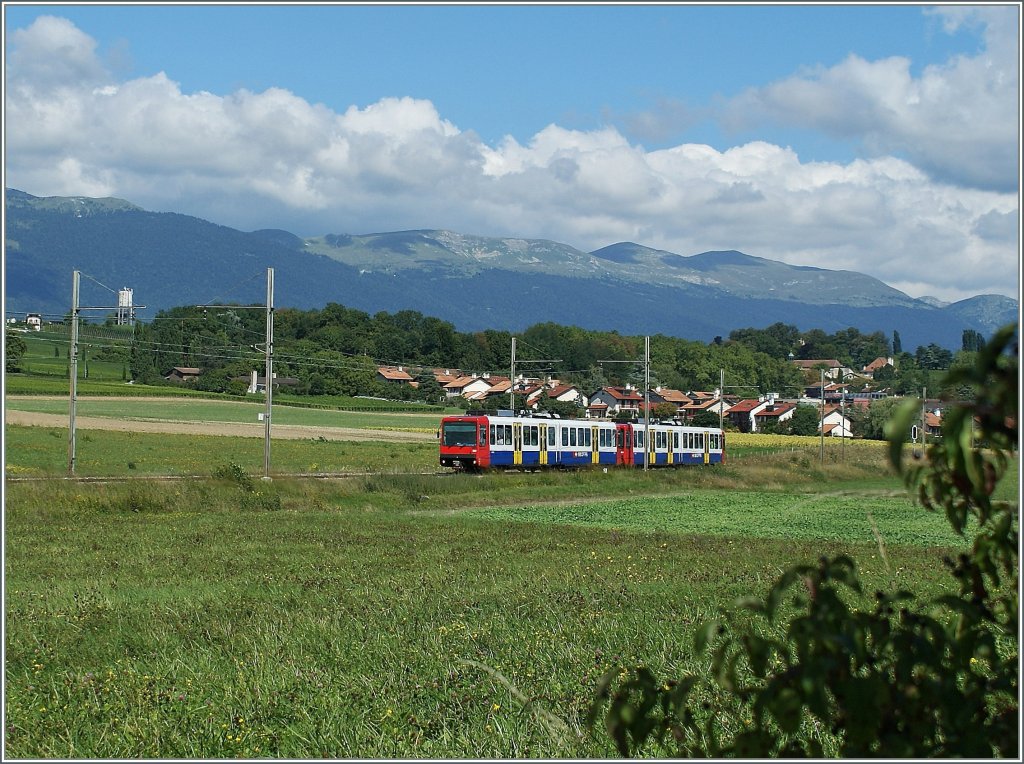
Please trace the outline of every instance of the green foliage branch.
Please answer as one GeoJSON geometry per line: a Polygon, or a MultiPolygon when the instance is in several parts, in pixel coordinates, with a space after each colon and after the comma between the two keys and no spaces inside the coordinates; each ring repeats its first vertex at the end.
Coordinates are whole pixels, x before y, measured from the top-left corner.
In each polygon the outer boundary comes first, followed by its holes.
{"type": "Polygon", "coordinates": [[[615,669],[600,680],[587,722],[594,729],[601,722],[623,756],[668,750],[680,756],[746,757],[1019,757],[1018,591],[1013,584],[1020,571],[1018,505],[991,500],[995,486],[1010,464],[1009,453],[1017,448],[1018,382],[1016,324],[1002,328],[979,352],[974,366],[953,369],[951,383],[972,387],[975,397],[947,411],[941,439],[907,461],[904,441],[920,401],[908,401],[894,413],[889,426],[890,459],[905,484],[928,511],[943,511],[957,533],[975,532],[970,550],[946,561],[956,583],[949,593],[921,604],[912,591],[876,592],[867,607],[854,559],[843,555],[787,569],[763,599],[748,598],[697,629],[694,644],[698,653],[710,653],[708,675],[664,681],[643,666],[624,675],[615,669]]]}
{"type": "Polygon", "coordinates": [[[20,361],[27,351],[27,343],[20,335],[5,328],[4,346],[5,362],[5,372],[15,372],[20,370],[20,361]]]}

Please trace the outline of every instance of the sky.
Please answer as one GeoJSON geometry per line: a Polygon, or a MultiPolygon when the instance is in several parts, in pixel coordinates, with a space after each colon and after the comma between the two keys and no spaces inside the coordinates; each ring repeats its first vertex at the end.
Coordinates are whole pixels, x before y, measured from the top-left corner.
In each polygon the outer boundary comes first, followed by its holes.
{"type": "Polygon", "coordinates": [[[909,294],[953,301],[979,294],[1020,295],[1020,5],[573,5],[211,5],[4,4],[4,185],[39,196],[119,196],[147,209],[188,214],[243,230],[279,228],[302,236],[441,228],[474,235],[555,240],[588,252],[624,240],[685,255],[731,249],[791,264],[867,273],[909,294]]]}

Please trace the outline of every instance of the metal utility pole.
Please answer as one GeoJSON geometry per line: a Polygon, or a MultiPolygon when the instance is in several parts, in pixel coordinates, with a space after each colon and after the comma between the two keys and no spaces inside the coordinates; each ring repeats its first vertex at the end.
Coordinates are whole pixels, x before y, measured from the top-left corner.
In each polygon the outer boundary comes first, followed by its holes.
{"type": "MultiPolygon", "coordinates": [[[[68,461],[68,474],[74,474],[76,461],[76,418],[77,396],[77,376],[79,341],[79,326],[80,314],[82,310],[117,310],[118,306],[80,306],[80,272],[76,270],[73,274],[73,287],[71,317],[71,339],[69,353],[69,426],[68,461]]],[[[86,358],[85,375],[88,379],[88,364],[86,358]]]]}
{"type": "Polygon", "coordinates": [[[845,409],[846,389],[844,384],[842,391],[841,406],[841,420],[842,450],[842,460],[845,464],[845,444],[847,437],[847,433],[845,413],[845,409]]]}
{"type": "Polygon", "coordinates": [[[69,436],[68,447],[68,474],[74,474],[75,470],[76,446],[76,428],[75,424],[77,392],[77,366],[80,273],[77,269],[73,274],[73,286],[71,320],[71,341],[69,354],[70,364],[69,436]]]}
{"type": "Polygon", "coordinates": [[[724,367],[720,371],[719,405],[719,429],[722,430],[724,421],[724,367]]]}
{"type": "Polygon", "coordinates": [[[821,368],[820,387],[821,404],[820,409],[821,412],[819,425],[820,433],[820,459],[822,464],[824,464],[824,418],[825,396],[824,392],[825,386],[824,380],[825,370],[821,368]]]}
{"type": "Polygon", "coordinates": [[[645,448],[644,469],[645,473],[648,469],[649,458],[651,453],[651,445],[650,440],[651,436],[650,423],[650,402],[649,398],[650,386],[650,337],[646,335],[645,340],[645,357],[644,355],[645,383],[644,399],[645,405],[645,448]]]}
{"type": "Polygon", "coordinates": [[[927,388],[923,386],[922,393],[921,416],[921,441],[923,448],[927,443],[926,406],[927,396],[927,388]]]}
{"type": "MultiPolygon", "coordinates": [[[[265,368],[265,385],[266,399],[265,411],[261,416],[264,422],[265,428],[264,461],[264,473],[263,480],[271,481],[271,451],[273,374],[273,297],[274,281],[273,268],[267,268],[267,293],[265,306],[214,305],[210,304],[198,305],[194,307],[206,309],[211,308],[226,308],[232,310],[265,309],[266,317],[265,368]]],[[[253,349],[258,349],[258,345],[254,345],[253,349]]]]}
{"type": "Polygon", "coordinates": [[[516,354],[516,339],[513,335],[511,339],[511,357],[510,380],[510,389],[509,393],[510,397],[510,409],[515,416],[514,395],[515,376],[516,354]]]}
{"type": "Polygon", "coordinates": [[[267,275],[265,369],[266,383],[265,437],[264,458],[264,480],[270,480],[271,459],[270,455],[271,443],[271,424],[273,377],[273,268],[267,268],[267,275]]]}

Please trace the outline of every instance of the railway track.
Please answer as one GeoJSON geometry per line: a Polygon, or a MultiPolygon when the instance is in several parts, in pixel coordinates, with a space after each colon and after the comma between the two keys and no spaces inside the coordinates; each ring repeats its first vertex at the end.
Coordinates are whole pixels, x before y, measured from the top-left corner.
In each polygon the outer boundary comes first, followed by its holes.
{"type": "MultiPolygon", "coordinates": [[[[80,483],[119,483],[157,481],[208,480],[217,478],[210,474],[201,474],[185,475],[166,474],[162,475],[89,476],[59,475],[5,476],[5,483],[16,483],[47,482],[56,480],[80,483]]],[[[368,471],[354,472],[283,473],[275,473],[270,479],[303,478],[329,480],[376,476],[383,474],[393,474],[368,471]]],[[[405,475],[446,477],[460,474],[454,471],[423,471],[425,472],[392,473],[396,476],[405,475]]],[[[262,476],[252,475],[253,479],[262,479],[262,476]]]]}

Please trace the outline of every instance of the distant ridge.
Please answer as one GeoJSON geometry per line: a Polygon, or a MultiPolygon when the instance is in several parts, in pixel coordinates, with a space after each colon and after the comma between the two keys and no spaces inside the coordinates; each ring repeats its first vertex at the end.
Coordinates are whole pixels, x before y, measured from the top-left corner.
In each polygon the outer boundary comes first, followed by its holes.
{"type": "Polygon", "coordinates": [[[332,233],[305,239],[276,228],[246,233],[183,214],[149,212],[125,200],[78,197],[37,197],[8,188],[5,297],[8,315],[31,311],[62,315],[69,309],[71,271],[80,270],[104,284],[133,287],[137,300],[149,307],[142,317],[170,307],[208,302],[214,297],[241,303],[263,303],[262,280],[252,274],[275,267],[275,305],[319,309],[331,301],[369,312],[413,310],[453,322],[460,331],[499,329],[515,331],[546,321],[629,334],[665,334],[708,341],[738,328],[762,327],[779,322],[830,333],[853,326],[866,333],[899,331],[905,348],[932,342],[959,350],[963,329],[974,329],[989,337],[997,326],[1017,319],[1018,301],[997,295],[981,295],[941,308],[911,297],[866,274],[789,265],[729,249],[687,256],[624,241],[589,252],[548,240],[482,236],[430,229],[363,234],[332,233]],[[224,291],[240,283],[247,287],[224,296],[224,291]]]}

